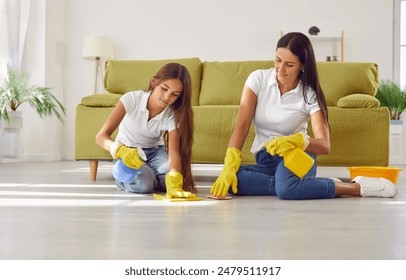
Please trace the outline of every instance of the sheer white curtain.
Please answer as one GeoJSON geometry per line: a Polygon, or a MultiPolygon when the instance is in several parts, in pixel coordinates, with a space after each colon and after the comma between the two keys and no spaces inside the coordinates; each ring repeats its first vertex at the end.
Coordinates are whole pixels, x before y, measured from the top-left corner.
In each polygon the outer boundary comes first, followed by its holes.
{"type": "Polygon", "coordinates": [[[0,74],[1,76],[5,75],[6,65],[9,64],[19,70],[22,66],[25,41],[28,23],[30,4],[31,0],[0,0],[0,74]]]}
{"type": "Polygon", "coordinates": [[[5,77],[8,53],[8,49],[7,42],[8,44],[7,33],[7,21],[5,4],[6,0],[0,0],[0,80],[5,77]]]}
{"type": "Polygon", "coordinates": [[[403,89],[406,89],[406,0],[401,0],[401,4],[400,35],[400,84],[403,89]]]}

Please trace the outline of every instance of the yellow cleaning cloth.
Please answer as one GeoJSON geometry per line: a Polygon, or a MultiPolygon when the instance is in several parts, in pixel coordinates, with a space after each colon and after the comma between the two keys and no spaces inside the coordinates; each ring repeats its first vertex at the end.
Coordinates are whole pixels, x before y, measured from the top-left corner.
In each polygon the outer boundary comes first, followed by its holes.
{"type": "Polygon", "coordinates": [[[164,195],[153,194],[153,197],[158,200],[160,200],[172,202],[177,202],[194,201],[199,201],[203,199],[199,197],[185,198],[168,198],[164,195]]]}

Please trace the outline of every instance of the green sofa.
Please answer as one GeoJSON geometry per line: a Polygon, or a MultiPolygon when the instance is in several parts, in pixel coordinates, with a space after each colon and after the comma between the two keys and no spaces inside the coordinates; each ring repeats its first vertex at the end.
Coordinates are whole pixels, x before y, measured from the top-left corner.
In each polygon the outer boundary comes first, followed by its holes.
{"type": "MultiPolygon", "coordinates": [[[[125,92],[147,88],[150,79],[161,66],[169,62],[179,62],[188,68],[192,77],[194,123],[195,127],[192,161],[196,163],[222,163],[230,136],[236,120],[243,86],[248,75],[254,70],[273,67],[273,61],[202,62],[199,58],[145,61],[139,60],[124,61],[114,60],[106,62],[105,86],[108,93],[85,96],[77,107],[75,134],[75,160],[90,160],[91,179],[96,180],[98,160],[112,160],[110,154],[95,143],[95,136],[119,99],[125,92]]],[[[331,143],[331,154],[318,156],[318,164],[326,166],[347,166],[368,165],[387,166],[389,159],[389,111],[385,108],[379,108],[379,101],[374,97],[378,84],[378,66],[373,63],[352,63],[318,62],[318,67],[321,85],[325,93],[329,112],[331,143]]],[[[254,163],[254,157],[249,150],[254,137],[253,125],[242,150],[244,163],[254,163]]],[[[312,134],[310,125],[308,133],[312,134]]]]}

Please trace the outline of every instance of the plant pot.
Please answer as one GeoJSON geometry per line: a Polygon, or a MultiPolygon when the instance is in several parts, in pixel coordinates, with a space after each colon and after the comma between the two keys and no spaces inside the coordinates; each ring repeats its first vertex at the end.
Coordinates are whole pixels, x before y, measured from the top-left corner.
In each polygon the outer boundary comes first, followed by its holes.
{"type": "Polygon", "coordinates": [[[390,134],[393,135],[400,135],[402,134],[403,120],[390,120],[390,134]]]}
{"type": "Polygon", "coordinates": [[[9,111],[8,113],[9,117],[9,121],[1,121],[1,127],[6,129],[9,128],[22,128],[22,112],[20,111],[9,111]]]}
{"type": "Polygon", "coordinates": [[[22,121],[22,111],[8,111],[9,117],[9,122],[1,121],[0,125],[1,129],[0,140],[0,158],[10,159],[19,161],[22,157],[23,153],[23,149],[21,137],[21,130],[23,122],[22,121]]]}

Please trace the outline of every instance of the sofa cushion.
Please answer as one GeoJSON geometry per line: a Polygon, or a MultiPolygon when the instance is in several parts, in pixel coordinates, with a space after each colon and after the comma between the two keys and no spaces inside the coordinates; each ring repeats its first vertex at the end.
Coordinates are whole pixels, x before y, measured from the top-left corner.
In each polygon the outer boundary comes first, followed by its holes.
{"type": "Polygon", "coordinates": [[[120,99],[121,95],[115,94],[96,94],[94,95],[87,96],[83,98],[82,97],[81,104],[90,107],[114,107],[120,99]]]}
{"type": "MultiPolygon", "coordinates": [[[[387,166],[389,162],[389,111],[386,107],[376,108],[348,108],[328,107],[329,116],[330,136],[331,153],[327,154],[317,155],[317,164],[321,166],[359,166],[366,165],[387,166]]],[[[309,128],[309,136],[313,137],[312,127],[310,123],[309,128]]]]}
{"type": "Polygon", "coordinates": [[[379,100],[372,96],[367,95],[363,94],[352,94],[339,99],[337,103],[337,107],[346,108],[379,108],[380,104],[379,100]]]}
{"type": "Polygon", "coordinates": [[[242,92],[245,82],[250,73],[258,69],[265,69],[273,67],[273,61],[239,61],[235,62],[204,62],[203,67],[202,82],[199,100],[199,105],[239,105],[242,92]]]}
{"type": "Polygon", "coordinates": [[[355,94],[363,94],[373,96],[376,94],[378,83],[378,66],[373,63],[353,63],[317,62],[317,66],[321,85],[326,97],[327,106],[336,106],[339,99],[345,96],[355,94]]]}
{"type": "Polygon", "coordinates": [[[147,89],[151,78],[158,70],[161,67],[166,63],[175,62],[179,63],[187,67],[190,73],[192,81],[192,105],[197,105],[201,81],[202,63],[199,58],[182,58],[180,59],[150,60],[115,60],[107,61],[105,66],[106,68],[106,72],[104,80],[106,90],[110,93],[123,94],[130,91],[147,89]]]}
{"type": "MultiPolygon", "coordinates": [[[[239,105],[233,105],[213,106],[193,106],[194,120],[194,139],[192,149],[192,159],[194,163],[223,163],[229,141],[235,125],[239,109],[239,105]]],[[[249,134],[247,136],[246,141],[241,150],[243,156],[242,163],[246,164],[251,163],[255,163],[254,155],[250,151],[251,145],[255,136],[254,130],[254,125],[251,125],[249,134]]]]}

